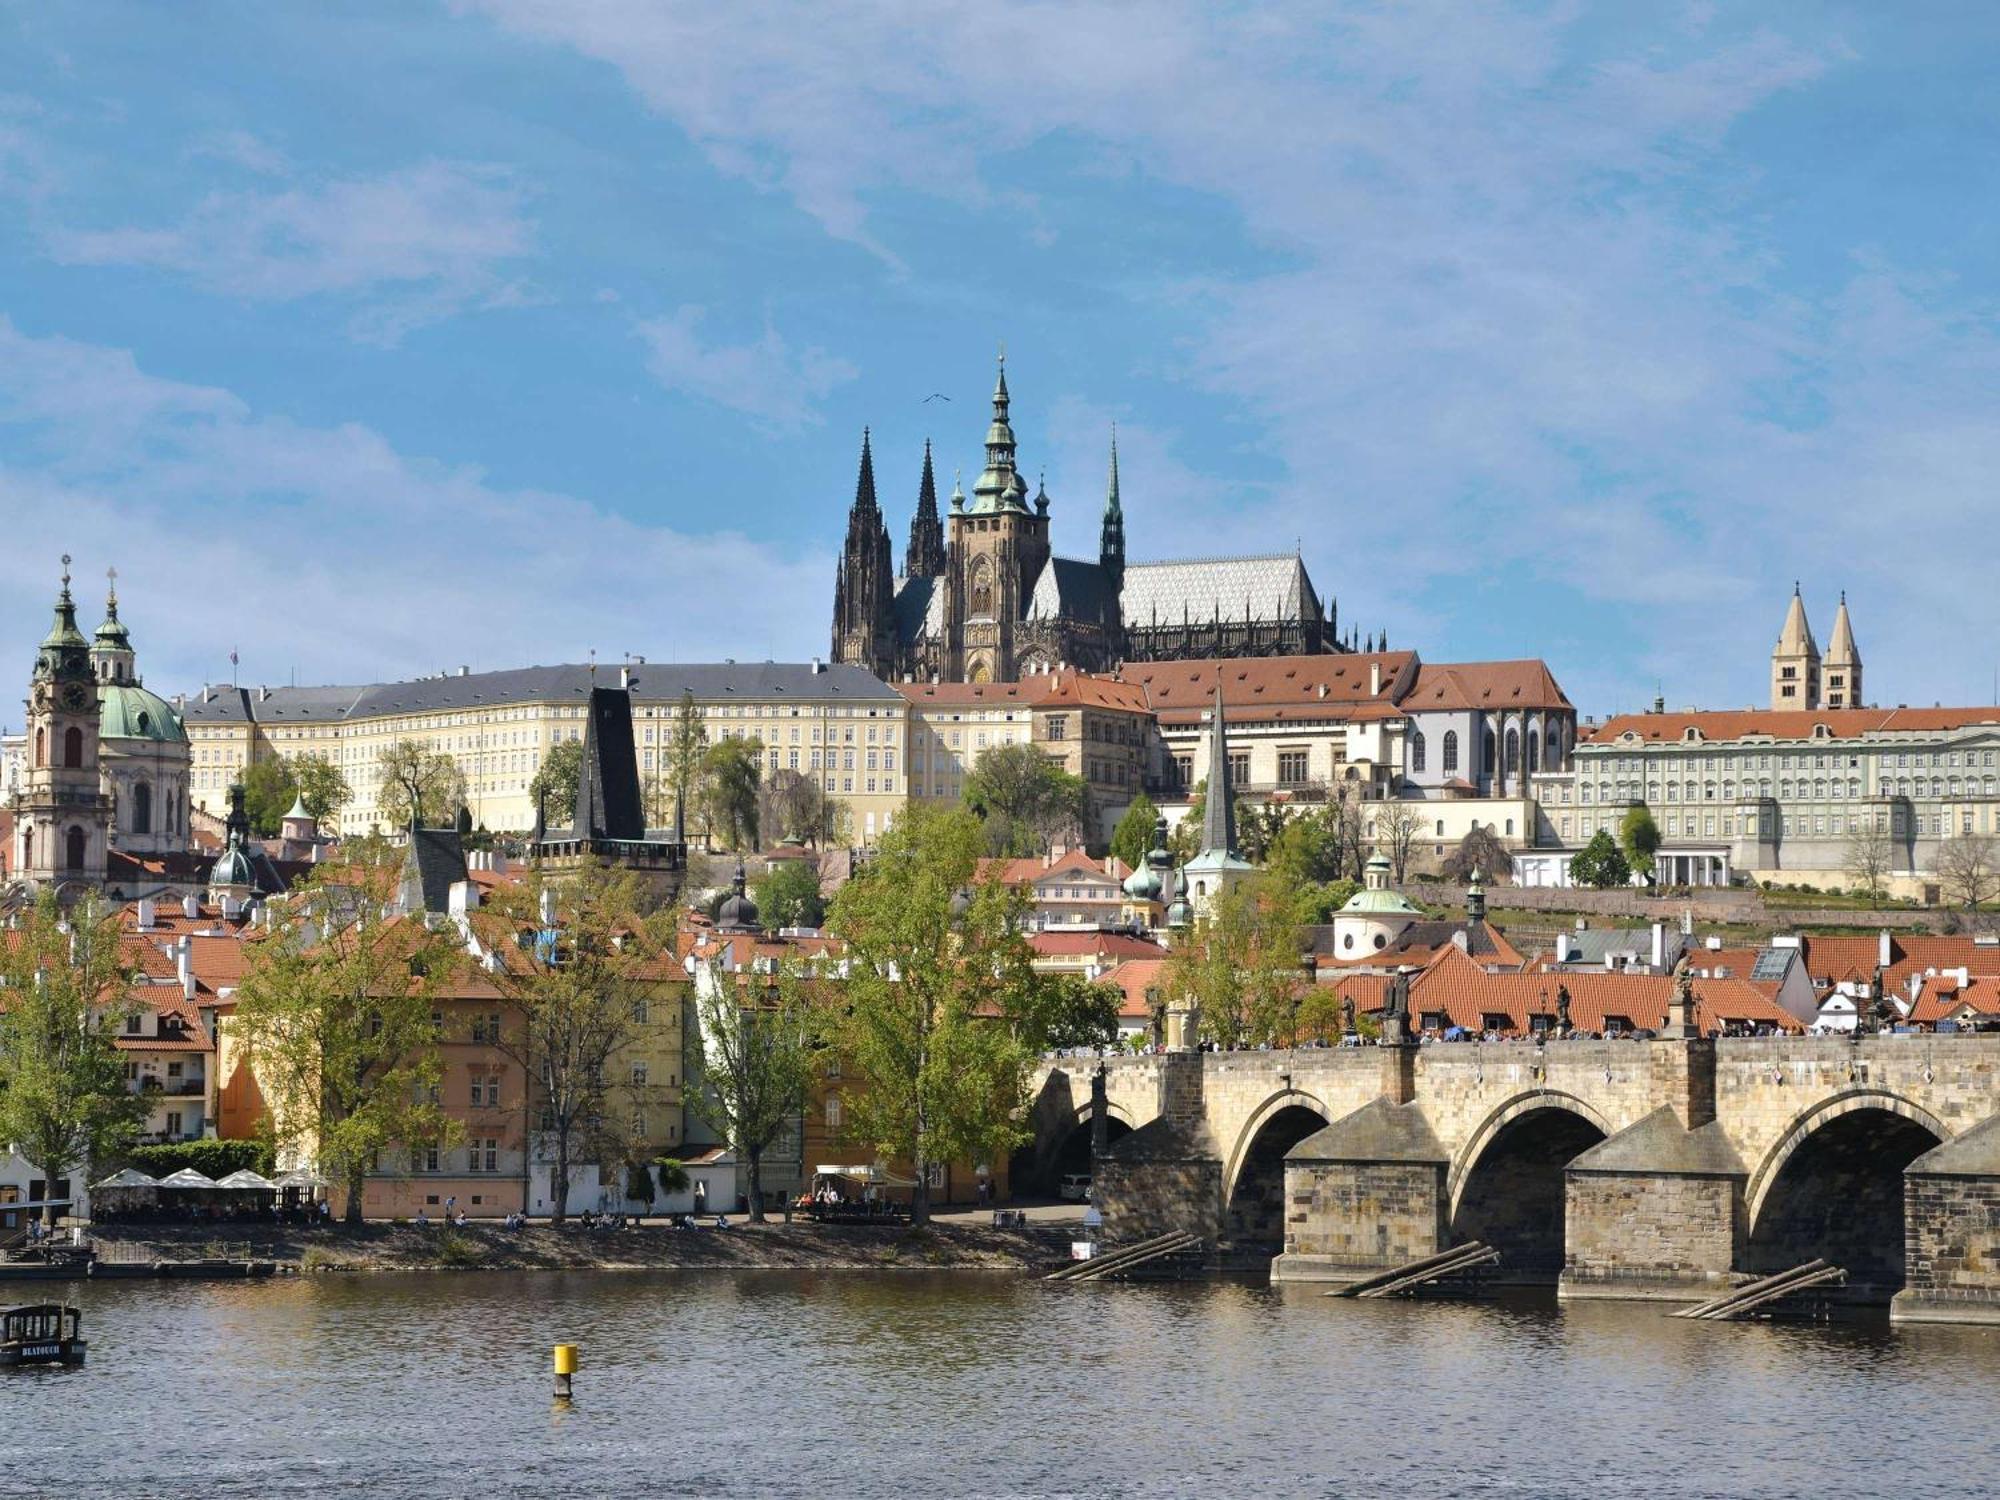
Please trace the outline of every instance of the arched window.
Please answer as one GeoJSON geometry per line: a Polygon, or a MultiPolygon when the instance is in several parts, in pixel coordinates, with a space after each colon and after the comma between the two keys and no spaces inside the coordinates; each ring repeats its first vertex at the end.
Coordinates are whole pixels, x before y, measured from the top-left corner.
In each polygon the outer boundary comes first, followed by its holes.
{"type": "Polygon", "coordinates": [[[70,768],[80,768],[84,765],[83,754],[83,735],[80,728],[73,726],[66,730],[64,737],[64,766],[70,768]]]}
{"type": "Polygon", "coordinates": [[[23,830],[23,853],[22,858],[23,870],[32,869],[34,862],[34,831],[32,827],[23,830]]]}
{"type": "Polygon", "coordinates": [[[1481,770],[1489,772],[1496,766],[1496,742],[1493,730],[1488,726],[1482,730],[1482,749],[1481,770]]]}
{"type": "Polygon", "coordinates": [[[148,782],[140,781],[134,785],[132,808],[131,831],[138,834],[149,834],[152,830],[152,791],[148,782]]]}
{"type": "Polygon", "coordinates": [[[1412,772],[1423,772],[1426,768],[1426,750],[1425,739],[1421,731],[1413,729],[1410,736],[1409,747],[1409,761],[1412,772]]]}
{"type": "Polygon", "coordinates": [[[1505,769],[1511,774],[1519,773],[1520,765],[1520,742],[1518,730],[1510,726],[1505,732],[1505,769]]]}
{"type": "Polygon", "coordinates": [[[988,558],[981,557],[974,560],[970,581],[968,613],[977,617],[991,617],[994,613],[992,570],[988,558]]]}
{"type": "Polygon", "coordinates": [[[80,827],[72,827],[67,831],[65,869],[73,871],[81,871],[85,868],[87,843],[85,831],[80,827]]]}
{"type": "Polygon", "coordinates": [[[1444,736],[1442,756],[1442,769],[1447,775],[1459,771],[1459,745],[1456,730],[1448,730],[1444,736]]]}
{"type": "Polygon", "coordinates": [[[1536,728],[1530,727],[1527,737],[1527,771],[1532,774],[1540,770],[1540,734],[1536,728]]]}

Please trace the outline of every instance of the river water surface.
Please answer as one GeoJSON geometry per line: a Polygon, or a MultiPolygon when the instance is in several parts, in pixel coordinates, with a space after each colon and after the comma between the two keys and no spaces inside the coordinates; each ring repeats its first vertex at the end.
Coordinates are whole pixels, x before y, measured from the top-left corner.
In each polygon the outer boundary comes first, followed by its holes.
{"type": "Polygon", "coordinates": [[[1639,1304],[1333,1302],[1310,1291],[1235,1284],[1052,1287],[1002,1274],[773,1273],[326,1275],[261,1283],[104,1282],[78,1286],[92,1355],[83,1370],[18,1372],[0,1379],[0,1493],[124,1496],[588,1496],[1195,1495],[1950,1497],[2000,1494],[2000,1331],[1946,1328],[1688,1324],[1639,1304]],[[583,1346],[575,1405],[559,1411],[550,1400],[549,1345],[561,1339],[583,1346]]]}

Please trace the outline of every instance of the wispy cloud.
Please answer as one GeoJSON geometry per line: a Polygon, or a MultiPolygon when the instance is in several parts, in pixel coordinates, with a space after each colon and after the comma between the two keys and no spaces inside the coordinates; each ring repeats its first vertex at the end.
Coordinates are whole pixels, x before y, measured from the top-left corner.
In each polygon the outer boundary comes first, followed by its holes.
{"type": "Polygon", "coordinates": [[[857,378],[855,365],[816,347],[792,348],[768,323],[758,338],[746,344],[704,343],[700,334],[705,309],[685,304],[670,316],[639,322],[634,329],[648,347],[647,367],[662,386],[746,415],[772,430],[792,431],[819,421],[818,403],[834,389],[857,378]]]}
{"type": "Polygon", "coordinates": [[[252,133],[238,129],[209,132],[188,147],[188,156],[215,160],[261,175],[284,175],[292,166],[283,151],[252,133]]]}
{"type": "Polygon", "coordinates": [[[179,223],[169,226],[53,231],[48,244],[55,257],[70,264],[141,266],[176,272],[217,293],[265,301],[331,296],[363,303],[350,327],[358,338],[391,344],[410,328],[471,307],[503,305],[520,295],[513,271],[533,247],[523,190],[504,172],[487,166],[431,161],[371,177],[349,177],[269,192],[211,191],[179,223]]]}
{"type": "MultiPolygon", "coordinates": [[[[1788,279],[1759,203],[1758,168],[1735,148],[1743,122],[1857,62],[1854,48],[1828,28],[1743,27],[1696,8],[1658,27],[1636,16],[1584,25],[1575,6],[1525,7],[1029,3],[920,14],[868,4],[824,4],[803,27],[784,6],[669,12],[637,0],[461,0],[460,9],[615,66],[648,106],[683,130],[720,169],[790,196],[831,235],[901,256],[874,209],[896,192],[991,208],[1029,190],[1005,177],[1025,147],[1074,144],[1090,170],[1129,161],[1133,173],[1205,195],[1268,257],[1177,294],[1199,313],[1174,375],[1257,427],[1282,474],[1267,489],[1191,479],[1168,431],[1134,444],[1134,464],[1157,465],[1174,498],[1158,512],[1128,475],[1127,503],[1148,549],[1201,545],[1224,508],[1231,536],[1267,542],[1300,534],[1324,581],[1360,618],[1386,620],[1405,641],[1449,634],[1499,652],[1542,649],[1551,613],[1644,611],[1643,638],[1687,641],[1670,694],[1740,698],[1795,573],[1851,587],[1864,634],[1908,665],[1910,694],[1959,692],[1922,638],[1977,638],[1997,623],[1985,590],[1938,587],[1882,545],[1887,515],[1945,537],[1988,530],[1996,429],[1979,412],[2000,362],[1992,316],[1960,286],[1858,256],[1830,293],[1788,279]],[[1467,577],[1535,593],[1541,608],[1504,612],[1468,598],[1467,577]]],[[[1609,691],[1632,658],[1577,668],[1609,691]]]]}
{"type": "Polygon", "coordinates": [[[260,413],[231,393],[150,375],[124,350],[25,334],[0,317],[0,512],[8,516],[8,547],[0,550],[0,596],[14,601],[0,623],[0,661],[28,663],[61,552],[73,553],[85,575],[114,563],[149,683],[161,691],[188,689],[228,671],[228,651],[240,648],[246,678],[324,680],[430,672],[470,659],[485,667],[640,652],[661,660],[784,655],[821,636],[833,560],[727,530],[703,535],[632,521],[572,494],[498,486],[476,469],[404,454],[366,425],[313,426],[260,413]],[[186,556],[190,537],[201,537],[199,580],[182,570],[137,566],[139,560],[186,556]]]}

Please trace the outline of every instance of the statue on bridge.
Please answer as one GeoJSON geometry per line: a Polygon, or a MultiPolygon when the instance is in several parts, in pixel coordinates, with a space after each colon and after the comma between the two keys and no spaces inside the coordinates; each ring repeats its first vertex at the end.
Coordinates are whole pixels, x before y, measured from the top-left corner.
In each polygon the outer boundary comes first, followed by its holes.
{"type": "Polygon", "coordinates": [[[1410,977],[1408,968],[1400,968],[1388,986],[1383,1015],[1382,1039],[1389,1044],[1413,1040],[1410,1007],[1410,977]]]}
{"type": "Polygon", "coordinates": [[[1350,994],[1342,996],[1340,1008],[1343,1035],[1354,1035],[1357,1030],[1357,1020],[1355,1002],[1350,994]]]}
{"type": "Polygon", "coordinates": [[[1559,985],[1556,999],[1557,1007],[1556,1028],[1559,1036],[1567,1036],[1573,1029],[1571,1009],[1572,999],[1566,985],[1559,985]]]}

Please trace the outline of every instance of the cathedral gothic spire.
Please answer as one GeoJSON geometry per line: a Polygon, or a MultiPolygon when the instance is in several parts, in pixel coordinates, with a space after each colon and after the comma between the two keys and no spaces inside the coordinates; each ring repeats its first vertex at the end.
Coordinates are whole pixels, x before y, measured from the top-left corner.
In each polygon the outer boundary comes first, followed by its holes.
{"type": "Polygon", "coordinates": [[[881,677],[893,674],[896,646],[893,563],[889,535],[877,500],[869,430],[865,426],[855,496],[849,515],[846,541],[838,568],[831,650],[835,660],[863,665],[881,677]]]}
{"type": "Polygon", "coordinates": [[[1112,430],[1107,497],[1100,531],[1100,564],[1108,576],[1114,593],[1121,588],[1125,566],[1125,540],[1120,490],[1115,423],[1112,430]]]}
{"type": "Polygon", "coordinates": [[[925,445],[920,491],[916,511],[911,524],[904,571],[906,578],[933,577],[942,574],[945,568],[944,536],[938,508],[931,445],[927,438],[925,445]]]}

